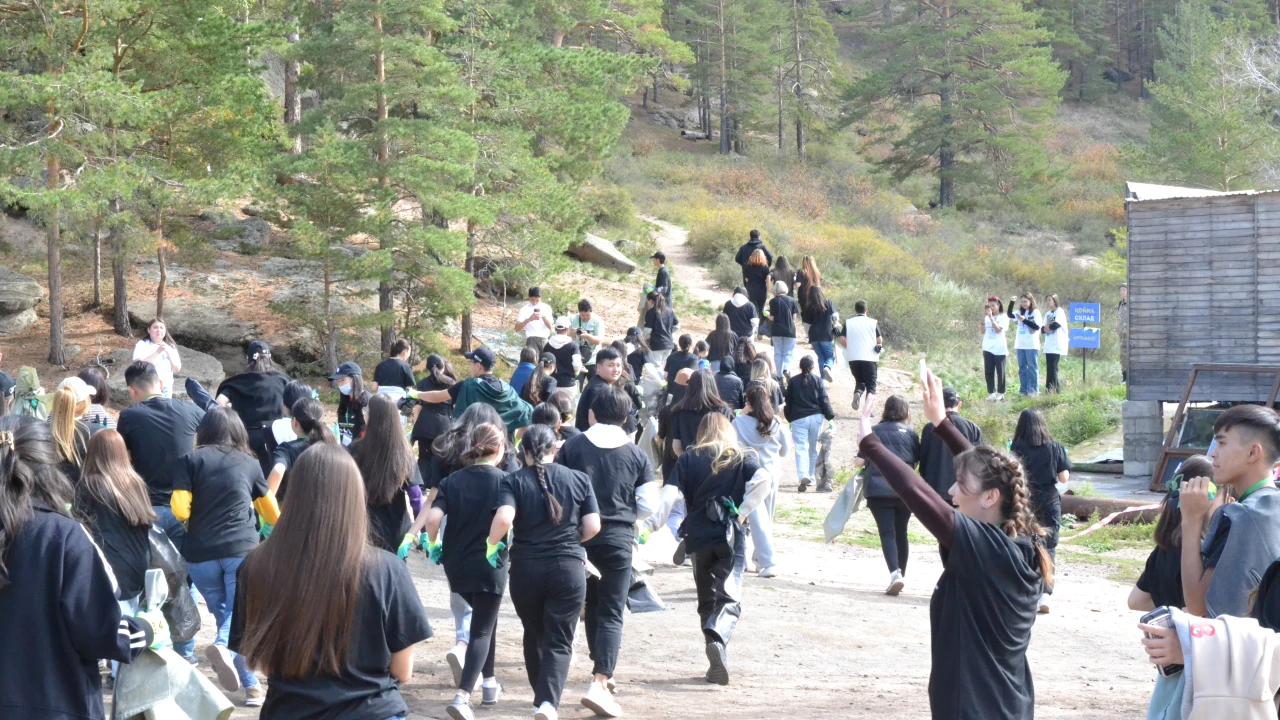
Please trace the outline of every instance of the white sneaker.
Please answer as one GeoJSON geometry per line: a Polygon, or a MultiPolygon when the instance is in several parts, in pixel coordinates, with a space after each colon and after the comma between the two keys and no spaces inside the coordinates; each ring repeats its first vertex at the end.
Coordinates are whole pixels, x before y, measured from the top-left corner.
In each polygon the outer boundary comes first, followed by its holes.
{"type": "Polygon", "coordinates": [[[460,645],[456,645],[446,653],[445,659],[452,673],[454,687],[456,688],[460,685],[465,661],[465,648],[460,645]]]}
{"type": "Polygon", "coordinates": [[[230,651],[224,646],[215,644],[209,646],[206,650],[206,656],[220,683],[227,692],[235,692],[241,689],[241,684],[238,672],[234,666],[230,651]]]}
{"type": "Polygon", "coordinates": [[[536,711],[533,716],[535,720],[558,720],[558,710],[548,702],[544,702],[536,711]]]}
{"type": "Polygon", "coordinates": [[[993,392],[994,393],[990,393],[987,397],[987,401],[994,401],[998,399],[998,398],[997,394],[993,392]]]}
{"type": "Polygon", "coordinates": [[[901,592],[905,584],[902,578],[902,573],[899,571],[894,571],[890,577],[890,582],[886,592],[887,595],[896,596],[901,592]]]}
{"type": "Polygon", "coordinates": [[[581,700],[581,704],[592,711],[598,716],[610,718],[615,718],[622,715],[622,709],[606,688],[595,682],[591,682],[587,692],[581,700]]]}
{"type": "Polygon", "coordinates": [[[759,573],[759,577],[764,578],[770,578],[777,577],[778,574],[777,565],[771,565],[761,569],[759,573]]]}

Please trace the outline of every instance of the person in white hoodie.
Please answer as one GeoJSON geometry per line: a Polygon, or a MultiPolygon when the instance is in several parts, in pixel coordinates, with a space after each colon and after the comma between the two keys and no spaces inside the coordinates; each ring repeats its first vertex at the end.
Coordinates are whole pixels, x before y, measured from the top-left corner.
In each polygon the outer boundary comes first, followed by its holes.
{"type": "Polygon", "coordinates": [[[542,352],[549,353],[555,357],[555,371],[553,375],[557,386],[557,392],[565,393],[575,404],[579,393],[577,379],[584,365],[581,347],[572,334],[570,317],[562,316],[554,322],[555,333],[547,340],[542,352]]]}
{"type": "Polygon", "coordinates": [[[754,338],[759,324],[759,317],[758,308],[750,301],[745,289],[740,286],[735,288],[733,296],[724,306],[722,312],[729,317],[731,330],[741,338],[754,338]]]}
{"type": "Polygon", "coordinates": [[[1043,352],[1046,363],[1046,391],[1050,393],[1060,393],[1059,363],[1062,356],[1068,353],[1068,320],[1056,294],[1051,294],[1046,299],[1047,310],[1041,330],[1044,337],[1043,352]]]}
{"type": "Polygon", "coordinates": [[[760,577],[767,578],[777,576],[777,566],[772,543],[772,527],[775,511],[782,457],[791,453],[792,445],[786,426],[777,416],[768,388],[763,384],[754,384],[747,390],[745,410],[732,421],[741,445],[756,452],[760,465],[771,476],[771,483],[766,496],[759,506],[748,518],[749,530],[754,549],[753,559],[759,570],[760,577]]]}

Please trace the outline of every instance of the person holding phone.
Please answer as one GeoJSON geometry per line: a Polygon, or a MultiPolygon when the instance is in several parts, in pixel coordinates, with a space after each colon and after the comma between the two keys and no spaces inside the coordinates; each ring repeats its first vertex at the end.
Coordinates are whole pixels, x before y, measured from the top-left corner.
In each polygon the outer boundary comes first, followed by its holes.
{"type": "Polygon", "coordinates": [[[541,353],[548,338],[550,337],[554,322],[554,312],[548,304],[542,302],[540,287],[534,286],[528,289],[528,302],[520,308],[514,327],[516,331],[524,333],[527,345],[534,348],[541,353]]]}
{"type": "Polygon", "coordinates": [[[1005,373],[1008,350],[1006,334],[1009,320],[1005,315],[1003,303],[997,296],[990,296],[984,308],[982,349],[984,361],[984,370],[988,393],[987,401],[999,401],[1004,399],[1005,387],[1005,373]]]}
{"type": "Polygon", "coordinates": [[[1019,298],[1011,298],[1008,310],[1009,321],[1016,323],[1017,327],[1015,345],[1018,363],[1020,390],[1021,395],[1037,395],[1039,391],[1039,377],[1038,366],[1040,347],[1039,331],[1043,323],[1043,319],[1037,307],[1034,295],[1029,292],[1024,294],[1019,298]]]}

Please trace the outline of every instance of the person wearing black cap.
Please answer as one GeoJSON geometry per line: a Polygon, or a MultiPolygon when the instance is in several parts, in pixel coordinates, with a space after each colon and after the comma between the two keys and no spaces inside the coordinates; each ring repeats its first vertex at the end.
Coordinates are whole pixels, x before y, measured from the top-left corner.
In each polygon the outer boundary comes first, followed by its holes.
{"type": "Polygon", "coordinates": [[[334,373],[328,378],[332,386],[338,389],[340,394],[337,412],[341,443],[346,446],[363,436],[366,424],[365,414],[371,395],[365,388],[360,366],[356,362],[348,361],[340,364],[334,373]]]}
{"type": "Polygon", "coordinates": [[[255,340],[249,344],[246,350],[248,365],[245,371],[225,379],[219,386],[215,394],[217,403],[225,407],[229,406],[237,412],[246,427],[250,446],[259,460],[264,476],[269,475],[273,462],[274,441],[271,431],[272,423],[285,415],[283,399],[284,391],[289,379],[273,361],[269,345],[265,341],[255,340]]]}
{"type": "Polygon", "coordinates": [[[471,404],[482,403],[489,405],[496,410],[504,423],[508,434],[531,423],[532,406],[520,398],[511,386],[494,375],[493,370],[496,363],[496,355],[487,347],[481,346],[464,355],[470,362],[471,378],[454,384],[446,389],[418,393],[420,401],[431,403],[454,402],[454,418],[460,417],[471,404]]]}
{"type": "Polygon", "coordinates": [[[750,237],[749,241],[740,247],[735,256],[735,262],[745,270],[755,249],[761,250],[764,254],[766,261],[766,267],[772,267],[773,255],[763,243],[760,239],[760,232],[756,229],[750,230],[750,237]]]}
{"type": "Polygon", "coordinates": [[[525,333],[526,343],[541,353],[547,339],[551,334],[554,318],[554,310],[541,300],[541,291],[539,287],[535,286],[528,289],[528,302],[519,309],[514,330],[525,333]]]}
{"type": "Polygon", "coordinates": [[[668,307],[673,307],[672,296],[672,282],[669,270],[666,265],[666,256],[662,251],[658,251],[650,256],[657,271],[653,287],[655,291],[665,296],[668,307]]]}
{"type": "MultiPolygon", "coordinates": [[[[929,423],[923,429],[920,437],[919,466],[919,473],[932,488],[945,500],[950,501],[949,491],[956,480],[953,456],[949,448],[937,434],[933,423],[929,423]]],[[[982,444],[982,431],[976,424],[958,415],[963,404],[957,392],[951,388],[943,388],[943,398],[947,416],[956,430],[974,446],[982,444]]]]}

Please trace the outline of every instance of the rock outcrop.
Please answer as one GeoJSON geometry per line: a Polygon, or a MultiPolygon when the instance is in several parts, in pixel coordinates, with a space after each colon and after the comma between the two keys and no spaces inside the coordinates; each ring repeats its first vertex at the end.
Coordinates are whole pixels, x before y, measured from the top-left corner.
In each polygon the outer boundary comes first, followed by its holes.
{"type": "Polygon", "coordinates": [[[583,242],[569,247],[565,254],[585,262],[619,272],[630,273],[636,270],[636,264],[616,248],[613,243],[608,240],[592,234],[587,233],[583,242]]]}
{"type": "MultiPolygon", "coordinates": [[[[184,388],[185,380],[189,377],[198,381],[211,393],[215,392],[217,387],[226,376],[222,362],[210,355],[179,344],[178,350],[182,363],[182,369],[175,373],[174,397],[187,398],[184,388]]],[[[118,350],[104,358],[110,366],[110,376],[107,383],[111,403],[118,408],[126,407],[132,404],[127,389],[124,376],[124,370],[132,360],[132,350],[118,350]]]]}
{"type": "Polygon", "coordinates": [[[32,278],[0,267],[0,335],[11,335],[26,329],[36,322],[35,306],[45,298],[44,289],[32,278]]]}

